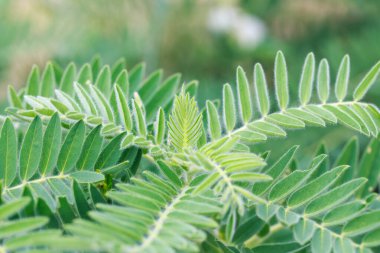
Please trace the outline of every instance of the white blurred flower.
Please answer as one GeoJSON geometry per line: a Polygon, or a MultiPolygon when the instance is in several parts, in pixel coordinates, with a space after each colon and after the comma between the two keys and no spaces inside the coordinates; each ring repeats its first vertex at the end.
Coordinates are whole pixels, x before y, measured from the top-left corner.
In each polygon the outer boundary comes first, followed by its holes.
{"type": "Polygon", "coordinates": [[[234,22],[237,18],[238,14],[236,8],[226,7],[219,7],[214,9],[213,9],[209,12],[208,19],[208,26],[211,31],[218,33],[226,33],[230,31],[233,28],[234,22]]]}
{"type": "Polygon", "coordinates": [[[246,48],[254,48],[260,44],[265,38],[267,29],[263,21],[258,18],[258,17],[247,14],[234,7],[230,6],[224,6],[222,7],[218,7],[210,11],[208,17],[208,22],[207,26],[212,32],[229,35],[233,37],[241,47],[246,48]]]}

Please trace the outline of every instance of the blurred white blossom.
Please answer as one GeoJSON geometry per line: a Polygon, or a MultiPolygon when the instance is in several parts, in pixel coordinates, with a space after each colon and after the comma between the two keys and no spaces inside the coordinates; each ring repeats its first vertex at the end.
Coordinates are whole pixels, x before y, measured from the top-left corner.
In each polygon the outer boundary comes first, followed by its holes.
{"type": "Polygon", "coordinates": [[[265,38],[267,29],[263,21],[258,18],[258,17],[244,13],[236,7],[230,6],[223,6],[212,9],[209,13],[207,27],[213,32],[221,34],[225,34],[233,37],[241,47],[246,48],[254,48],[260,44],[265,38]]]}

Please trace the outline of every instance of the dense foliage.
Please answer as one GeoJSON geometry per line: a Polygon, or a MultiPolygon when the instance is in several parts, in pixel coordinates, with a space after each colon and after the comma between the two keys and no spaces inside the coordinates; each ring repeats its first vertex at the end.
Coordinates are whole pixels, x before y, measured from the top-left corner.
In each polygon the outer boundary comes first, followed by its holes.
{"type": "Polygon", "coordinates": [[[8,91],[10,107],[3,119],[0,138],[0,177],[1,187],[0,222],[0,252],[228,252],[379,252],[380,240],[380,200],[377,190],[380,160],[380,143],[377,139],[380,128],[380,112],[376,105],[361,101],[380,73],[380,61],[366,74],[355,88],[351,98],[347,98],[350,68],[350,58],[346,55],[342,60],[335,81],[334,92],[330,92],[330,74],[328,61],[323,59],[317,67],[313,53],[306,56],[299,83],[298,102],[289,96],[288,73],[284,55],[280,52],[276,54],[274,79],[277,108],[273,108],[264,71],[260,64],[255,64],[252,88],[243,69],[238,67],[236,73],[236,93],[230,84],[224,84],[222,101],[207,101],[203,108],[196,101],[197,81],[182,83],[179,73],[165,78],[161,69],[146,76],[144,64],[139,64],[127,72],[124,61],[118,61],[112,66],[101,66],[98,61],[78,67],[74,64],[69,65],[60,73],[54,63],[48,63],[41,74],[38,66],[32,69],[25,88],[19,91],[10,86],[8,91]],[[262,153],[252,152],[252,147],[273,137],[286,138],[288,131],[305,128],[309,126],[326,127],[333,124],[340,124],[371,138],[366,151],[360,157],[357,138],[351,139],[334,162],[330,164],[327,150],[322,145],[307,166],[299,166],[295,157],[298,146],[292,147],[274,162],[269,162],[270,151],[262,153]]]}

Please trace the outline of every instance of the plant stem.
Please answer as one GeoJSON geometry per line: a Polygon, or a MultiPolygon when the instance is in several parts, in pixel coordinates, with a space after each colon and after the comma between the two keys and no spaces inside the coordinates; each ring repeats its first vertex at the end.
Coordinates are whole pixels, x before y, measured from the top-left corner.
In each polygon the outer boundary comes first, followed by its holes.
{"type": "Polygon", "coordinates": [[[270,227],[270,230],[266,236],[261,237],[257,235],[254,235],[250,238],[245,241],[244,244],[247,248],[252,248],[259,245],[266,240],[274,233],[284,228],[284,226],[280,223],[279,223],[270,227]]]}

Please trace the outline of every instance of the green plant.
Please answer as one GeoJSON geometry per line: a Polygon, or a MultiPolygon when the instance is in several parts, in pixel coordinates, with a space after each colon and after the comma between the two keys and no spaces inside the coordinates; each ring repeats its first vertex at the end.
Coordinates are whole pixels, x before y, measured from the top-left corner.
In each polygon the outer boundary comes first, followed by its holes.
{"type": "Polygon", "coordinates": [[[108,66],[100,67],[96,60],[77,69],[74,64],[69,64],[62,73],[54,63],[47,64],[40,79],[38,67],[32,69],[25,89],[18,92],[9,86],[9,107],[2,127],[0,139],[0,169],[1,187],[0,226],[1,252],[199,252],[379,252],[375,247],[380,246],[380,199],[377,192],[380,143],[377,139],[380,126],[380,112],[375,105],[361,101],[380,73],[380,62],[374,66],[356,87],[352,100],[346,100],[349,80],[350,61],[348,55],[343,58],[336,78],[334,99],[330,94],[330,78],[328,61],[322,59],[316,72],[314,54],[309,54],[306,58],[299,83],[299,105],[294,105],[289,96],[286,62],[282,53],[278,51],[275,63],[275,91],[279,110],[271,108],[265,74],[260,64],[256,64],[254,70],[254,97],[244,70],[238,66],[236,74],[237,97],[228,83],[224,85],[222,103],[207,100],[205,108],[198,107],[195,97],[198,83],[194,81],[180,85],[180,76],[176,74],[162,82],[162,71],[156,71],[145,78],[145,66],[141,63],[128,72],[123,61],[118,61],[112,68],[108,66]],[[270,152],[256,153],[251,151],[254,144],[268,141],[270,137],[286,137],[287,131],[312,126],[325,127],[336,122],[372,138],[365,152],[359,160],[358,141],[353,139],[344,147],[333,165],[328,162],[326,149],[322,145],[308,167],[298,167],[295,156],[298,147],[294,146],[273,163],[268,158],[270,152]],[[315,78],[318,97],[314,95],[313,88],[315,78]]]}

